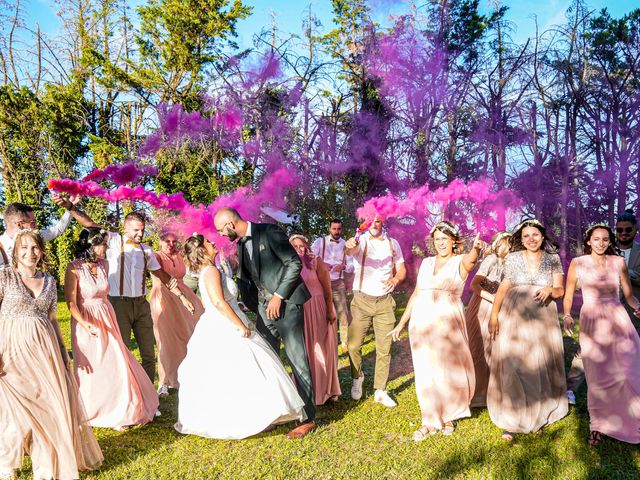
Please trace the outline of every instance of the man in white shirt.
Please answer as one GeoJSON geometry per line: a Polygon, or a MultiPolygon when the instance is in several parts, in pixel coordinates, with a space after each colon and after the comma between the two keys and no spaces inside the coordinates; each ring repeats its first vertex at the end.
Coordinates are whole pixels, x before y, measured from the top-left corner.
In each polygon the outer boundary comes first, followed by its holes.
{"type": "MultiPolygon", "coordinates": [[[[632,209],[627,209],[617,217],[616,229],[616,239],[627,266],[630,280],[634,296],[640,300],[640,245],[634,241],[637,234],[637,219],[632,209]]],[[[640,320],[633,313],[633,309],[625,303],[625,307],[636,329],[640,334],[640,320]]]]}
{"type": "MultiPolygon", "coordinates": [[[[5,208],[4,213],[5,232],[0,237],[0,265],[9,265],[11,261],[14,244],[14,237],[18,230],[30,228],[36,230],[38,227],[33,208],[21,203],[16,202],[8,204],[5,208]]],[[[73,216],[81,225],[86,227],[93,226],[94,222],[84,213],[76,209],[75,205],[79,202],[79,197],[70,197],[69,199],[54,194],[53,199],[56,204],[67,209],[66,211],[56,224],[39,232],[44,242],[51,241],[63,233],[68,227],[73,216]]]]}
{"type": "Polygon", "coordinates": [[[337,218],[330,221],[330,234],[316,239],[311,248],[314,254],[321,259],[328,267],[330,275],[333,301],[339,325],[340,342],[343,351],[347,350],[348,328],[348,310],[344,274],[354,272],[352,256],[346,255],[345,246],[345,240],[341,238],[343,227],[343,222],[337,218]]]}
{"type": "Polygon", "coordinates": [[[383,230],[383,219],[376,217],[369,229],[360,239],[352,238],[346,242],[346,254],[353,257],[355,272],[353,289],[354,295],[351,304],[352,321],[348,331],[348,349],[353,381],[351,395],[354,400],[361,399],[364,376],[362,369],[362,345],[369,328],[373,324],[376,346],[376,357],[374,381],[374,401],[392,408],[398,404],[386,393],[386,384],[388,379],[391,357],[390,352],[392,339],[389,335],[395,325],[395,302],[391,294],[397,286],[406,276],[406,269],[400,245],[396,240],[388,237],[383,230]]]}
{"type": "Polygon", "coordinates": [[[129,347],[132,330],[140,352],[142,366],[153,383],[155,376],[155,360],[153,323],[149,304],[146,298],[146,276],[147,270],[175,293],[190,312],[194,312],[193,305],[176,286],[175,280],[162,269],[151,248],[141,243],[144,234],[146,218],[140,212],[131,212],[124,219],[123,234],[108,232],[108,245],[106,257],[109,264],[109,300],[114,308],[123,342],[129,347]]]}

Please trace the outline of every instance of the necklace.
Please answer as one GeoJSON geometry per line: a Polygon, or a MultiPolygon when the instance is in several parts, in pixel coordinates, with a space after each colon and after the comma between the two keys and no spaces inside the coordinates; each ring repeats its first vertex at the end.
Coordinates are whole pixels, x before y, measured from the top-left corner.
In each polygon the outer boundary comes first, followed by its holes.
{"type": "Polygon", "coordinates": [[[29,275],[25,274],[20,270],[18,268],[18,271],[21,277],[31,279],[38,278],[39,274],[39,273],[37,270],[34,275],[29,275]]]}

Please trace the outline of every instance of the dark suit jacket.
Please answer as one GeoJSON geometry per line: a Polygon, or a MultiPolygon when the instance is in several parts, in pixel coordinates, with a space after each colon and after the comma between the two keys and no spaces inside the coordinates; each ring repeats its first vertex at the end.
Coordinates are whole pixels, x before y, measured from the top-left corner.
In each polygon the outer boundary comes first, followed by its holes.
{"type": "Polygon", "coordinates": [[[239,266],[238,271],[239,289],[243,302],[253,311],[258,313],[258,297],[263,297],[266,302],[276,293],[283,298],[284,302],[300,305],[306,302],[311,296],[304,283],[300,273],[302,269],[302,263],[283,230],[272,224],[266,224],[252,223],[251,229],[252,253],[251,261],[255,267],[255,273],[257,273],[258,282],[254,281],[252,273],[246,268],[244,256],[244,247],[238,243],[238,252],[239,266]]]}

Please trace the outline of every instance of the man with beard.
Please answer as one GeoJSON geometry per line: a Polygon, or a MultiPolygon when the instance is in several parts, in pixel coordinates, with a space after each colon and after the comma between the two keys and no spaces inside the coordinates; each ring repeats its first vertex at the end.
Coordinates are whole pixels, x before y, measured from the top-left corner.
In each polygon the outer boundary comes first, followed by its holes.
{"type": "Polygon", "coordinates": [[[351,304],[352,321],[348,330],[348,349],[353,381],[351,395],[354,400],[359,400],[362,395],[362,386],[364,379],[362,368],[362,345],[369,328],[373,324],[376,346],[376,357],[374,381],[374,401],[392,408],[398,404],[387,394],[386,387],[390,366],[392,337],[388,335],[395,326],[395,302],[391,294],[397,286],[406,276],[406,269],[399,243],[386,235],[383,229],[383,220],[378,215],[369,227],[368,231],[359,238],[351,238],[346,243],[346,254],[353,256],[355,271],[353,290],[354,294],[351,304]]]}
{"type": "MultiPolygon", "coordinates": [[[[634,296],[640,300],[640,244],[634,241],[637,231],[637,220],[632,209],[627,209],[617,217],[616,229],[616,239],[627,266],[634,296]]],[[[640,320],[633,313],[633,309],[625,303],[625,307],[637,331],[640,333],[640,320]]]]}
{"type": "Polygon", "coordinates": [[[329,235],[318,238],[313,244],[311,248],[314,254],[321,259],[326,264],[330,274],[333,304],[335,308],[339,326],[340,342],[341,348],[343,352],[347,350],[348,327],[348,310],[344,274],[353,272],[353,264],[352,257],[346,255],[345,248],[345,240],[341,237],[343,229],[343,222],[337,218],[330,221],[329,235]]]}

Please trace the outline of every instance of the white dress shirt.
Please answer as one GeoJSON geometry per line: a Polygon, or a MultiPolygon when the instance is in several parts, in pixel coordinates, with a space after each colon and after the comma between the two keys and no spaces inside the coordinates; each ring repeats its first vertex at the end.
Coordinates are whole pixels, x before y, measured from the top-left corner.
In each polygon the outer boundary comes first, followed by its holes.
{"type": "Polygon", "coordinates": [[[395,239],[391,239],[393,246],[393,263],[391,249],[389,239],[386,234],[382,234],[381,239],[373,239],[368,231],[361,236],[359,242],[356,252],[352,255],[355,273],[354,277],[353,290],[361,292],[375,297],[386,295],[385,282],[393,277],[393,264],[395,264],[396,271],[404,262],[403,255],[399,244],[395,239]],[[367,244],[367,252],[364,264],[364,272],[362,282],[362,286],[360,289],[360,278],[362,270],[362,258],[365,246],[367,244]]]}
{"type": "MultiPolygon", "coordinates": [[[[72,217],[69,211],[66,211],[60,219],[53,226],[39,231],[40,235],[44,242],[51,241],[63,233],[68,227],[71,221],[72,217]]],[[[9,236],[6,231],[0,236],[0,242],[7,256],[9,262],[11,262],[14,245],[14,239],[9,236]]],[[[3,262],[3,258],[0,254],[0,266],[3,262]]]]}
{"type": "Polygon", "coordinates": [[[145,256],[146,258],[146,269],[150,271],[155,271],[161,269],[160,265],[152,250],[149,246],[141,244],[136,245],[127,242],[127,238],[115,232],[108,232],[108,246],[106,257],[109,264],[109,295],[116,297],[120,296],[121,261],[120,257],[122,248],[122,242],[124,239],[124,258],[123,297],[138,297],[146,295],[146,280],[143,287],[143,278],[145,266],[145,256]]]}
{"type": "Polygon", "coordinates": [[[330,272],[330,277],[331,281],[341,280],[344,272],[350,273],[354,271],[353,259],[350,255],[345,255],[345,241],[342,237],[338,241],[334,241],[330,234],[315,240],[311,247],[312,253],[323,260],[327,265],[330,272]],[[333,271],[332,266],[345,263],[343,272],[333,271]],[[323,238],[325,246],[323,256],[323,238]]]}

